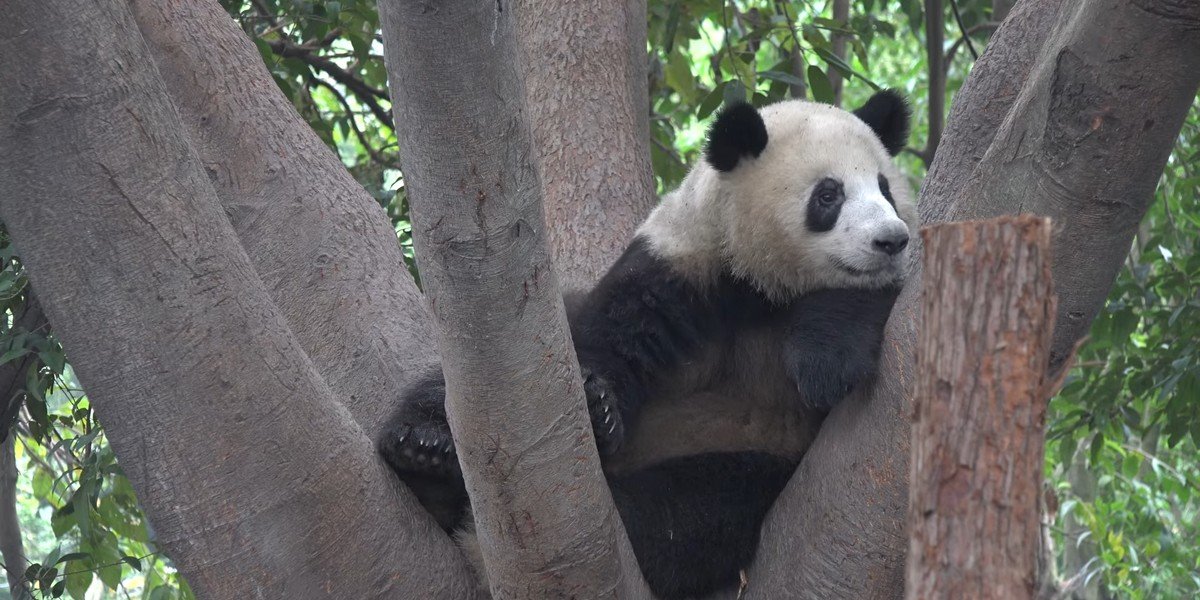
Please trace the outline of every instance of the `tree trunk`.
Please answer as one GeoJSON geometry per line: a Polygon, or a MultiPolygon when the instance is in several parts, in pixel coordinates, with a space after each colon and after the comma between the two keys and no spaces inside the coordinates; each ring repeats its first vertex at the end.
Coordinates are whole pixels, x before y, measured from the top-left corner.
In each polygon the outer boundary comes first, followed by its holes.
{"type": "Polygon", "coordinates": [[[13,3],[0,27],[0,190],[0,212],[26,265],[38,295],[158,535],[158,541],[201,598],[468,598],[470,578],[429,552],[437,528],[406,495],[402,497],[366,437],[319,376],[244,253],[183,130],[124,1],[13,3]]]}
{"type": "Polygon", "coordinates": [[[511,3],[518,20],[518,35],[530,121],[539,163],[549,241],[558,275],[568,288],[590,287],[626,248],[635,230],[657,201],[649,157],[648,98],[646,67],[646,0],[573,3],[522,0],[511,3]]]}
{"type": "MultiPolygon", "coordinates": [[[[840,107],[843,103],[843,93],[844,79],[840,71],[831,68],[827,74],[834,94],[834,105],[840,107]]],[[[848,27],[850,11],[850,0],[833,0],[832,13],[832,19],[841,23],[841,27],[848,27]]],[[[833,54],[846,61],[848,55],[847,48],[848,35],[840,32],[832,32],[831,37],[831,45],[833,54]]]]}
{"type": "Polygon", "coordinates": [[[24,573],[27,567],[22,538],[22,530],[16,509],[16,487],[18,472],[16,467],[14,449],[15,435],[10,433],[0,444],[0,560],[2,560],[10,592],[14,599],[24,600],[29,597],[24,591],[27,587],[24,581],[24,573]]]}
{"type": "MultiPolygon", "coordinates": [[[[1169,0],[1086,0],[1052,23],[1050,36],[1040,32],[1059,0],[1019,3],[993,39],[960,94],[919,203],[925,223],[976,218],[1026,211],[1053,216],[1056,226],[1053,267],[1060,297],[1052,356],[1064,358],[1088,326],[1106,296],[1136,226],[1152,199],[1152,192],[1200,79],[1200,3],[1180,3],[1169,0]],[[1040,52],[1018,47],[1040,38],[1048,40],[1040,52]],[[989,144],[989,126],[1002,125],[989,144]]],[[[903,592],[903,559],[907,545],[904,518],[907,506],[908,421],[915,344],[918,267],[900,297],[888,325],[878,382],[867,398],[850,398],[833,411],[764,525],[758,560],[750,571],[747,598],[769,598],[772,590],[796,590],[798,598],[898,598],[903,592]]]]}
{"type": "Polygon", "coordinates": [[[582,397],[581,379],[547,245],[538,174],[526,112],[515,31],[525,5],[456,0],[440,3],[436,11],[402,1],[381,3],[381,18],[395,114],[422,278],[440,333],[450,426],[454,437],[494,598],[585,598],[645,596],[645,589],[601,471],[582,397]]]}
{"type": "MultiPolygon", "coordinates": [[[[17,433],[12,426],[23,404],[26,394],[24,390],[27,372],[36,355],[29,354],[0,365],[0,401],[5,402],[0,407],[0,464],[0,558],[3,562],[12,595],[15,600],[27,600],[30,596],[23,577],[28,565],[23,545],[22,529],[16,509],[18,472],[15,454],[15,440],[17,433]]],[[[46,318],[39,303],[26,287],[23,309],[14,318],[13,331],[48,333],[46,318]]]]}
{"type": "Polygon", "coordinates": [[[918,333],[909,516],[911,538],[907,574],[907,597],[911,600],[972,598],[1004,600],[1034,599],[1038,588],[1037,559],[1041,543],[1040,504],[1049,349],[1055,306],[1049,256],[1051,229],[1049,219],[1025,216],[936,226],[924,231],[924,276],[921,306],[923,327],[918,333]]]}
{"type": "Polygon", "coordinates": [[[365,431],[373,435],[393,408],[401,392],[438,361],[436,349],[431,347],[432,329],[419,291],[406,269],[391,225],[381,206],[350,175],[339,160],[302,119],[276,85],[253,44],[215,0],[131,0],[130,5],[189,136],[252,263],[301,344],[341,402],[345,404],[365,431]]]}
{"type": "Polygon", "coordinates": [[[925,0],[924,11],[928,84],[927,139],[921,157],[927,166],[933,162],[945,125],[946,75],[944,40],[945,7],[942,0],[925,0]]]}

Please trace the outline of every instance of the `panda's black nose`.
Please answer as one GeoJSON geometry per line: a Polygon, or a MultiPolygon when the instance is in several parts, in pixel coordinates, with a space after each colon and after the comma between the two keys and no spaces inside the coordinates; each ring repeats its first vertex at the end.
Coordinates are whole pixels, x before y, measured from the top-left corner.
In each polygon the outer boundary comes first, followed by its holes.
{"type": "Polygon", "coordinates": [[[907,232],[901,231],[899,232],[884,234],[874,240],[873,244],[876,249],[889,255],[894,256],[903,250],[907,245],[909,240],[909,236],[907,232]]]}

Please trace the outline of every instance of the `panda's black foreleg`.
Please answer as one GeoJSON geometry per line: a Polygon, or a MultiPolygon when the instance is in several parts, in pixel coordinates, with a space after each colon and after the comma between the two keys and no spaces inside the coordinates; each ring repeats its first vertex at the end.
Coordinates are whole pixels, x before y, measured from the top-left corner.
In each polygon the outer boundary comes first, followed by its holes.
{"type": "Polygon", "coordinates": [[[652,592],[663,600],[697,596],[737,584],[740,571],[748,565],[756,552],[762,520],[795,469],[796,462],[785,458],[757,452],[703,454],[672,459],[632,473],[609,476],[609,485],[641,569],[652,592]]]}
{"type": "Polygon", "coordinates": [[[396,410],[384,424],[377,441],[377,448],[382,457],[447,532],[456,529],[466,515],[468,498],[445,411],[445,383],[441,370],[437,369],[425,376],[406,392],[396,410]]]}
{"type": "Polygon", "coordinates": [[[860,385],[876,375],[884,330],[899,291],[898,287],[879,290],[833,289],[813,292],[797,300],[791,308],[784,351],[784,357],[789,373],[796,384],[802,399],[811,409],[828,410],[860,385]]]}

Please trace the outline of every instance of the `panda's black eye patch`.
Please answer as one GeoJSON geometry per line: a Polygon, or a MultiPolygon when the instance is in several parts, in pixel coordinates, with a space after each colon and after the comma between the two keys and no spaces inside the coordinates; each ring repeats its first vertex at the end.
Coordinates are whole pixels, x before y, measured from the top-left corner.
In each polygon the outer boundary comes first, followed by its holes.
{"type": "Polygon", "coordinates": [[[878,176],[878,184],[881,192],[884,197],[895,210],[895,202],[890,190],[889,182],[881,172],[878,176]]]}
{"type": "Polygon", "coordinates": [[[845,200],[844,187],[840,181],[830,178],[826,178],[817,183],[807,204],[806,219],[806,228],[813,232],[826,232],[831,230],[837,222],[841,207],[845,200]]]}

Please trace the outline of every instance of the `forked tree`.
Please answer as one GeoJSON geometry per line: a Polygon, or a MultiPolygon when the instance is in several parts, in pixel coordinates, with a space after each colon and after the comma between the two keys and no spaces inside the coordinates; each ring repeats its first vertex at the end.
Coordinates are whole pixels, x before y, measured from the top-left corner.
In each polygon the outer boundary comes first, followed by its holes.
{"type": "MultiPolygon", "coordinates": [[[[383,39],[428,304],[408,274],[385,214],[298,116],[275,86],[253,45],[214,0],[45,0],[4,2],[0,30],[0,214],[28,267],[32,283],[166,551],[201,598],[471,598],[482,594],[456,548],[376,457],[370,439],[405,386],[440,359],[447,375],[458,443],[508,457],[536,449],[538,461],[510,460],[502,471],[474,459],[463,460],[493,588],[504,597],[644,597],[646,593],[601,477],[565,326],[558,282],[587,283],[605,268],[653,202],[647,150],[644,1],[577,3],[494,0],[381,0],[383,39]]],[[[926,224],[1031,211],[1055,218],[1053,269],[1059,300],[1051,354],[1056,368],[1093,320],[1125,255],[1200,81],[1200,3],[1183,0],[1022,0],[1013,8],[958,93],[918,202],[926,224]]],[[[919,272],[903,292],[889,323],[879,380],[871,392],[834,410],[769,517],[743,598],[897,598],[904,585],[909,427],[919,272]]]]}

